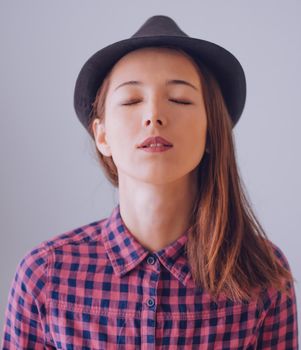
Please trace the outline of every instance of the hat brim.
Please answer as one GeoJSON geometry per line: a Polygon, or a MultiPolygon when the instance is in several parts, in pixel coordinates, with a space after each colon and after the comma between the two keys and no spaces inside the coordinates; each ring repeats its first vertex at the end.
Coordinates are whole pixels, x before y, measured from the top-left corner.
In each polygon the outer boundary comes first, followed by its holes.
{"type": "Polygon", "coordinates": [[[246,81],[244,71],[240,63],[233,54],[217,44],[204,40],[190,37],[174,36],[165,36],[155,36],[136,37],[123,40],[114,43],[98,51],[89,58],[80,70],[75,84],[74,97],[74,107],[77,115],[80,121],[87,130],[88,125],[93,103],[98,89],[105,77],[107,73],[120,58],[131,51],[143,47],[169,45],[177,46],[198,59],[207,66],[215,77],[221,89],[229,113],[232,120],[232,128],[237,123],[243,111],[246,98],[246,81]]]}

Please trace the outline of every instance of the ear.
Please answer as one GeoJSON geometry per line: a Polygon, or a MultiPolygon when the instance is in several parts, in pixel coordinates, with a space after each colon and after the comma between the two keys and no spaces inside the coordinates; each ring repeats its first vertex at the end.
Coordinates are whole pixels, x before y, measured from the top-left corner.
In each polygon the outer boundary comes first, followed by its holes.
{"type": "Polygon", "coordinates": [[[97,118],[93,121],[93,125],[92,125],[95,142],[98,150],[105,156],[109,157],[112,155],[110,147],[107,141],[105,126],[104,124],[100,122],[99,118],[97,118]]]}

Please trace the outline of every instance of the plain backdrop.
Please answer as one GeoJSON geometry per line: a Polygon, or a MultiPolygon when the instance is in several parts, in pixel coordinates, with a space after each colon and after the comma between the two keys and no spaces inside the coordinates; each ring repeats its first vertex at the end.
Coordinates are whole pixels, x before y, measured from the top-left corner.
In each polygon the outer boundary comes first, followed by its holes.
{"type": "Polygon", "coordinates": [[[237,0],[219,1],[156,1],[74,1],[26,1],[0,0],[0,7],[0,111],[1,202],[0,259],[1,288],[0,293],[0,326],[2,332],[8,293],[18,263],[25,254],[39,243],[56,235],[101,218],[107,217],[118,200],[118,191],[111,186],[98,165],[89,136],[77,119],[73,106],[74,84],[80,69],[86,60],[99,49],[111,43],[131,36],[150,16],[159,14],[171,16],[188,35],[214,42],[226,48],[236,56],[244,68],[247,81],[247,100],[241,119],[233,130],[239,169],[253,208],[268,236],[286,255],[294,276],[297,280],[296,288],[299,325],[301,325],[301,277],[300,190],[301,168],[300,163],[301,137],[301,68],[301,2],[297,0],[278,1],[270,0],[241,1],[237,0]]]}

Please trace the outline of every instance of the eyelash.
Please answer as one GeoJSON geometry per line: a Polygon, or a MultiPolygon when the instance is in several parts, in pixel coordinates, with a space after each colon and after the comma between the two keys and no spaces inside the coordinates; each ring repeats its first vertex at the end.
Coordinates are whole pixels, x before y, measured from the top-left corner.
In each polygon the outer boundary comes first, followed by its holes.
{"type": "MultiPolygon", "coordinates": [[[[168,100],[179,104],[187,105],[191,105],[192,103],[188,101],[180,100],[172,99],[170,99],[168,100]]],[[[121,105],[128,106],[132,105],[139,102],[140,102],[140,100],[132,100],[126,103],[124,103],[121,105]]]]}

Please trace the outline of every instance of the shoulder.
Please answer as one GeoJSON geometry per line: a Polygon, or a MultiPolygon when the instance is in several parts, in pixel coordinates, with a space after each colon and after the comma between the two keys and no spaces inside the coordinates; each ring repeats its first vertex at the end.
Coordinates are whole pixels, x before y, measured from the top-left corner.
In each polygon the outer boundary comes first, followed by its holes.
{"type": "Polygon", "coordinates": [[[287,294],[284,292],[279,290],[273,286],[268,288],[267,290],[268,299],[270,299],[270,303],[266,303],[273,305],[279,303],[281,299],[283,303],[288,301],[296,303],[296,298],[294,281],[295,281],[291,268],[287,254],[285,254],[283,249],[277,244],[268,239],[267,242],[271,248],[273,253],[280,265],[286,269],[292,276],[292,280],[284,280],[287,292],[287,294]]]}
{"type": "Polygon", "coordinates": [[[58,234],[45,241],[41,242],[38,248],[40,247],[49,251],[53,250],[57,248],[62,248],[69,245],[78,245],[82,243],[86,243],[93,242],[96,240],[101,239],[100,235],[104,224],[107,218],[103,218],[103,219],[86,224],[58,234]]]}
{"type": "MultiPolygon", "coordinates": [[[[101,240],[101,231],[106,218],[104,218],[69,230],[58,234],[48,239],[41,242],[26,252],[18,263],[15,275],[14,284],[18,283],[25,288],[25,285],[33,287],[30,289],[37,294],[41,292],[47,283],[49,266],[53,260],[52,256],[56,250],[60,254],[67,252],[72,253],[72,249],[75,247],[84,247],[90,244],[94,244],[99,240],[101,240]]],[[[30,288],[26,288],[28,292],[30,288]]]]}
{"type": "MultiPolygon", "coordinates": [[[[298,326],[297,305],[296,292],[294,284],[294,281],[286,281],[286,289],[287,293],[279,290],[274,287],[269,288],[267,293],[264,298],[264,310],[262,314],[261,319],[258,336],[257,347],[261,349],[266,348],[270,348],[271,344],[276,344],[282,349],[298,349],[298,326]]],[[[269,242],[276,257],[281,265],[291,272],[289,263],[287,257],[281,248],[270,240],[269,242]]]]}
{"type": "Polygon", "coordinates": [[[287,257],[283,250],[277,245],[269,239],[268,238],[267,242],[271,247],[273,252],[280,264],[288,270],[290,271],[290,265],[287,257]]]}

